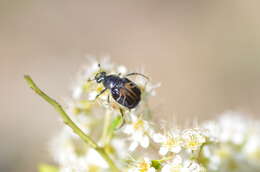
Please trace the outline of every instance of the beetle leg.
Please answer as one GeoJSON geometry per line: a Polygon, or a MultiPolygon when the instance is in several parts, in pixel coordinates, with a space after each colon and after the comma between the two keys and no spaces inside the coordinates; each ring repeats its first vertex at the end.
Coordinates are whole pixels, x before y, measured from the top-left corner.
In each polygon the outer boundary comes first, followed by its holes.
{"type": "Polygon", "coordinates": [[[148,80],[150,79],[146,76],[140,73],[132,72],[134,73],[130,73],[124,76],[127,76],[138,75],[143,77],[147,79],[148,80]]]}
{"type": "Polygon", "coordinates": [[[123,104],[125,104],[126,96],[124,96],[123,100],[123,104]]]}
{"type": "Polygon", "coordinates": [[[119,108],[121,116],[122,122],[119,127],[116,128],[119,129],[123,127],[126,121],[125,122],[124,111],[122,108],[119,108]]]}
{"type": "MultiPolygon", "coordinates": [[[[121,99],[122,95],[123,94],[121,90],[118,92],[120,92],[119,96],[116,101],[119,101],[121,99]]],[[[125,95],[124,94],[124,96],[125,96],[125,95]]]]}
{"type": "Polygon", "coordinates": [[[106,88],[102,90],[95,98],[95,100],[107,90],[107,88],[106,88]]]}
{"type": "Polygon", "coordinates": [[[108,104],[110,104],[110,93],[107,98],[108,104]]]}

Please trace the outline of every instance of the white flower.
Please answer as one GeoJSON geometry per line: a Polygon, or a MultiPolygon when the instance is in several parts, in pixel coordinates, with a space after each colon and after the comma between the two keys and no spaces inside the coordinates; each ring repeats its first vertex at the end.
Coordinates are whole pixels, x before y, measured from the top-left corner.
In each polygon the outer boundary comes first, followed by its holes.
{"type": "Polygon", "coordinates": [[[210,169],[214,171],[217,171],[220,165],[221,161],[220,157],[214,153],[216,152],[212,151],[217,149],[217,146],[216,145],[212,146],[214,145],[207,145],[203,147],[202,153],[204,158],[209,160],[209,161],[207,165],[208,169],[210,169]]]}
{"type": "MultiPolygon", "coordinates": [[[[125,77],[129,71],[125,66],[112,64],[107,58],[100,61],[92,60],[90,65],[84,67],[81,71],[72,93],[72,99],[68,104],[66,111],[78,127],[96,141],[99,146],[102,145],[120,171],[137,172],[153,172],[157,171],[166,172],[195,172],[214,171],[222,172],[231,171],[235,171],[240,172],[244,171],[251,172],[260,171],[260,122],[247,119],[239,113],[231,112],[227,112],[216,121],[205,122],[199,129],[173,130],[166,131],[160,135],[160,131],[155,134],[148,121],[144,120],[141,115],[137,116],[138,114],[150,112],[150,108],[148,105],[148,98],[155,95],[155,89],[161,84],[153,84],[144,77],[140,76],[133,77],[132,81],[138,85],[142,92],[142,98],[141,102],[136,109],[130,111],[126,111],[125,117],[131,117],[123,127],[123,132],[129,137],[125,138],[121,132],[113,131],[114,127],[113,119],[118,113],[119,104],[111,98],[108,102],[109,89],[96,100],[96,96],[105,88],[102,83],[96,83],[94,78],[99,71],[105,71],[108,75],[113,74],[125,77]],[[162,169],[156,170],[158,164],[144,157],[144,156],[163,157],[157,161],[162,169]],[[127,162],[129,155],[134,157],[142,161],[135,161],[131,167],[127,162]],[[138,145],[146,149],[145,151],[135,151],[138,145]],[[159,145],[159,155],[156,155],[153,148],[158,148],[159,145]],[[150,136],[156,144],[150,145],[150,136]],[[127,148],[127,141],[130,140],[129,150],[127,148]],[[97,65],[101,63],[101,68],[97,65]]],[[[79,136],[74,133],[70,127],[66,126],[61,131],[54,139],[51,145],[51,150],[60,172],[106,172],[110,170],[108,164],[97,151],[81,140],[79,136]]]]}
{"type": "Polygon", "coordinates": [[[127,146],[125,140],[121,138],[113,138],[115,139],[111,140],[111,144],[117,153],[118,157],[122,159],[124,158],[128,155],[129,155],[127,148],[127,146]]]}
{"type": "Polygon", "coordinates": [[[189,130],[185,130],[182,134],[183,143],[185,148],[189,150],[198,150],[202,144],[206,142],[206,138],[199,130],[195,129],[187,129],[189,130]]]}
{"type": "Polygon", "coordinates": [[[219,136],[221,132],[221,130],[217,122],[215,121],[209,121],[203,124],[202,125],[201,127],[206,130],[204,134],[208,139],[209,141],[214,142],[218,142],[219,140],[219,136]]]}
{"type": "Polygon", "coordinates": [[[125,75],[127,72],[127,68],[125,66],[121,65],[117,67],[117,72],[122,75],[125,75]]]}
{"type": "Polygon", "coordinates": [[[153,136],[153,140],[157,143],[161,143],[161,146],[159,152],[161,155],[165,155],[169,152],[178,153],[181,151],[182,147],[182,139],[177,131],[175,132],[168,132],[168,133],[164,135],[160,134],[154,134],[153,136]]]}
{"type": "Polygon", "coordinates": [[[96,97],[99,93],[97,91],[93,91],[91,92],[90,92],[88,96],[88,100],[94,101],[96,98],[96,97]]]}
{"type": "MultiPolygon", "coordinates": [[[[253,133],[253,134],[249,136],[248,140],[244,146],[243,151],[243,152],[248,160],[252,161],[252,163],[260,167],[260,131],[257,132],[258,133],[253,133]]],[[[258,129],[260,130],[260,128],[258,129]]]]}
{"type": "MultiPolygon", "coordinates": [[[[97,72],[101,71],[100,70],[99,64],[101,65],[101,69],[107,71],[107,72],[111,72],[115,71],[115,66],[114,64],[110,62],[110,58],[109,57],[103,58],[98,62],[95,58],[88,58],[88,61],[90,61],[90,65],[84,66],[82,68],[79,73],[76,81],[74,85],[73,86],[72,93],[72,97],[77,100],[78,99],[82,98],[86,92],[90,93],[90,99],[92,98],[93,101],[93,94],[91,94],[91,91],[100,91],[100,83],[98,87],[98,84],[94,81],[89,81],[89,79],[92,79],[93,80],[97,72]],[[97,88],[97,90],[94,89],[97,88]]],[[[119,70],[122,72],[128,70],[125,68],[124,70],[124,67],[118,67],[118,71],[119,70]]]]}
{"type": "Polygon", "coordinates": [[[187,160],[184,162],[184,171],[191,172],[206,172],[206,169],[202,166],[196,162],[195,161],[187,160]]]}
{"type": "Polygon", "coordinates": [[[96,166],[98,167],[107,169],[108,168],[108,164],[107,163],[96,150],[92,149],[89,149],[85,157],[87,162],[88,162],[89,165],[96,166]]]}
{"type": "Polygon", "coordinates": [[[240,113],[232,112],[226,112],[215,122],[207,122],[203,125],[208,131],[210,139],[215,138],[217,144],[209,144],[203,148],[203,155],[209,160],[208,165],[208,169],[216,171],[230,171],[235,168],[239,171],[256,171],[253,169],[259,169],[260,165],[260,133],[259,122],[253,120],[249,120],[240,113]]]}
{"type": "Polygon", "coordinates": [[[164,165],[161,171],[162,172],[205,172],[205,168],[201,166],[197,163],[194,161],[188,160],[184,160],[180,157],[182,156],[177,155],[170,163],[164,165]]]}
{"type": "Polygon", "coordinates": [[[148,122],[140,118],[138,118],[133,114],[131,114],[131,123],[125,125],[123,132],[131,136],[129,138],[132,142],[129,148],[130,151],[133,151],[139,146],[137,145],[141,145],[143,148],[147,148],[148,147],[150,142],[149,139],[149,134],[152,132],[148,123],[148,122]]]}
{"type": "Polygon", "coordinates": [[[145,96],[143,97],[151,96],[155,96],[156,94],[155,89],[161,86],[161,83],[154,84],[152,83],[148,80],[146,79],[148,78],[145,78],[141,76],[142,77],[137,77],[135,81],[136,84],[142,89],[145,96]]]}
{"type": "Polygon", "coordinates": [[[134,166],[127,171],[130,172],[154,172],[156,171],[154,167],[151,166],[151,161],[147,158],[145,158],[141,161],[135,162],[134,166]]]}
{"type": "Polygon", "coordinates": [[[72,97],[75,99],[80,99],[82,96],[84,92],[84,86],[89,79],[91,79],[92,76],[93,78],[93,74],[97,72],[99,70],[97,62],[92,60],[92,64],[87,66],[85,66],[81,69],[79,75],[78,73],[78,78],[73,87],[72,92],[72,97]]]}
{"type": "Polygon", "coordinates": [[[78,85],[76,86],[75,86],[73,90],[72,97],[75,99],[79,99],[82,94],[83,91],[82,86],[78,85]]]}
{"type": "Polygon", "coordinates": [[[182,168],[183,168],[182,159],[178,154],[172,161],[173,162],[164,165],[161,171],[164,172],[181,172],[182,168]]]}
{"type": "Polygon", "coordinates": [[[156,94],[156,93],[155,89],[161,86],[161,83],[153,84],[150,82],[148,82],[145,88],[145,91],[151,95],[151,96],[155,96],[156,94]]]}
{"type": "MultiPolygon", "coordinates": [[[[72,132],[68,130],[67,126],[66,128],[63,129],[59,135],[55,137],[51,144],[51,149],[55,160],[61,167],[65,167],[62,169],[65,171],[69,169],[86,170],[86,166],[84,165],[82,167],[82,164],[88,163],[84,160],[84,158],[78,156],[76,150],[75,152],[74,142],[75,140],[73,140],[72,132]]],[[[78,141],[80,141],[81,140],[76,140],[78,141]]]]}
{"type": "Polygon", "coordinates": [[[83,172],[88,171],[90,167],[91,168],[95,167],[95,169],[99,168],[100,169],[107,169],[108,165],[106,161],[93,149],[88,147],[77,135],[73,133],[71,129],[66,126],[55,138],[51,143],[51,150],[53,154],[55,160],[59,165],[61,167],[61,171],[67,172],[68,171],[76,171],[83,172]]]}
{"type": "Polygon", "coordinates": [[[245,142],[248,126],[248,120],[244,118],[243,118],[241,113],[229,112],[225,112],[227,113],[222,114],[220,120],[219,118],[218,123],[220,130],[219,134],[217,137],[219,138],[220,142],[231,142],[238,145],[243,144],[244,140],[245,142]]]}

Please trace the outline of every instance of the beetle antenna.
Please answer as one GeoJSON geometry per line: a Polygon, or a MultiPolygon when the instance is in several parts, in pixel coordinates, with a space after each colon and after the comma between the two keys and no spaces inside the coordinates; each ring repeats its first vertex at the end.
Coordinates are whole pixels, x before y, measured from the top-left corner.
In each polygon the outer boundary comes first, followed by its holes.
{"type": "Polygon", "coordinates": [[[102,70],[101,64],[99,62],[98,64],[99,72],[103,71],[102,70]]]}
{"type": "Polygon", "coordinates": [[[140,73],[135,72],[131,73],[130,73],[124,76],[130,76],[137,75],[141,76],[147,80],[149,81],[150,80],[149,77],[146,76],[140,73]]]}

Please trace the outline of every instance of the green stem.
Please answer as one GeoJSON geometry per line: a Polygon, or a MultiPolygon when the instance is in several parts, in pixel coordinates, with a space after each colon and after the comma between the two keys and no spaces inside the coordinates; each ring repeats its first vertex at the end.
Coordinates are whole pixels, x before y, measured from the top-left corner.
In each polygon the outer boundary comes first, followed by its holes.
{"type": "Polygon", "coordinates": [[[102,142],[104,146],[106,146],[108,142],[107,143],[108,139],[108,137],[107,139],[108,135],[109,126],[111,119],[110,121],[111,114],[108,112],[106,112],[104,120],[104,123],[102,135],[100,141],[101,139],[101,144],[102,142]]]}
{"type": "Polygon", "coordinates": [[[69,126],[81,139],[98,152],[109,165],[112,171],[115,172],[119,172],[119,170],[116,166],[113,161],[105,151],[103,147],[99,147],[93,139],[82,131],[71,119],[68,115],[64,110],[60,104],[46,94],[40,89],[38,87],[31,78],[30,76],[26,75],[25,74],[24,78],[27,82],[30,88],[31,88],[40,96],[55,108],[56,111],[59,112],[59,113],[63,120],[65,124],[69,126]]]}
{"type": "Polygon", "coordinates": [[[161,163],[162,162],[170,160],[174,157],[172,156],[167,156],[169,157],[165,157],[161,159],[157,160],[157,161],[161,163]]]}

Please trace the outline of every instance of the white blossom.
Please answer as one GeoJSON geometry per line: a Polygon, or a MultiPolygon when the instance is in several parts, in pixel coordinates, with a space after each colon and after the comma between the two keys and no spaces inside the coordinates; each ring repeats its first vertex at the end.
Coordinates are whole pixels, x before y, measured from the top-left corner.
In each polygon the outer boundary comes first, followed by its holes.
{"type": "Polygon", "coordinates": [[[132,114],[129,116],[131,117],[131,121],[130,123],[125,125],[124,130],[123,132],[131,136],[129,138],[132,142],[129,148],[130,151],[134,151],[138,146],[139,145],[143,147],[143,148],[147,148],[148,147],[150,142],[149,139],[149,135],[152,131],[147,121],[146,121],[141,118],[136,117],[136,115],[132,114]]]}
{"type": "Polygon", "coordinates": [[[182,134],[182,137],[184,145],[185,148],[191,150],[195,150],[199,149],[202,144],[206,142],[206,138],[199,130],[195,129],[187,129],[189,130],[185,130],[182,134]]]}
{"type": "Polygon", "coordinates": [[[147,158],[146,157],[141,161],[139,161],[135,162],[135,163],[132,168],[129,169],[128,172],[154,172],[156,171],[154,167],[151,166],[151,161],[147,158]]]}
{"type": "MultiPolygon", "coordinates": [[[[155,95],[155,89],[161,84],[154,84],[148,79],[139,75],[130,79],[141,89],[142,95],[140,103],[136,108],[130,111],[123,109],[126,123],[120,128],[116,129],[113,123],[120,113],[119,108],[124,108],[117,103],[111,96],[109,90],[97,98],[96,97],[105,87],[101,84],[96,83],[93,79],[98,72],[104,71],[108,74],[118,74],[119,77],[124,77],[131,71],[124,66],[112,63],[108,58],[98,61],[92,58],[90,65],[83,67],[73,87],[72,98],[67,102],[66,111],[70,117],[81,130],[93,138],[99,146],[103,146],[103,148],[111,158],[120,171],[137,172],[215,172],[245,172],[256,172],[260,171],[260,121],[246,118],[244,114],[230,111],[220,115],[219,119],[203,122],[195,128],[191,127],[183,130],[177,130],[172,128],[162,131],[155,129],[150,119],[153,115],[152,110],[148,102],[150,97],[155,95]],[[129,158],[139,160],[132,162],[129,158]],[[110,101],[107,100],[110,94],[110,101]]],[[[111,171],[108,164],[97,151],[85,143],[68,126],[64,126],[54,138],[50,145],[50,149],[60,172],[107,172],[111,171]]],[[[156,122],[157,128],[161,127],[162,124],[156,122]]]]}
{"type": "Polygon", "coordinates": [[[171,162],[164,165],[161,171],[164,172],[205,172],[205,168],[200,165],[194,161],[189,160],[185,160],[185,161],[180,157],[182,156],[177,155],[171,162]]]}
{"type": "Polygon", "coordinates": [[[181,137],[179,133],[177,132],[169,132],[164,135],[160,134],[154,134],[153,139],[156,142],[161,144],[161,146],[159,152],[161,155],[165,155],[169,152],[178,153],[181,151],[183,142],[181,137]]]}

